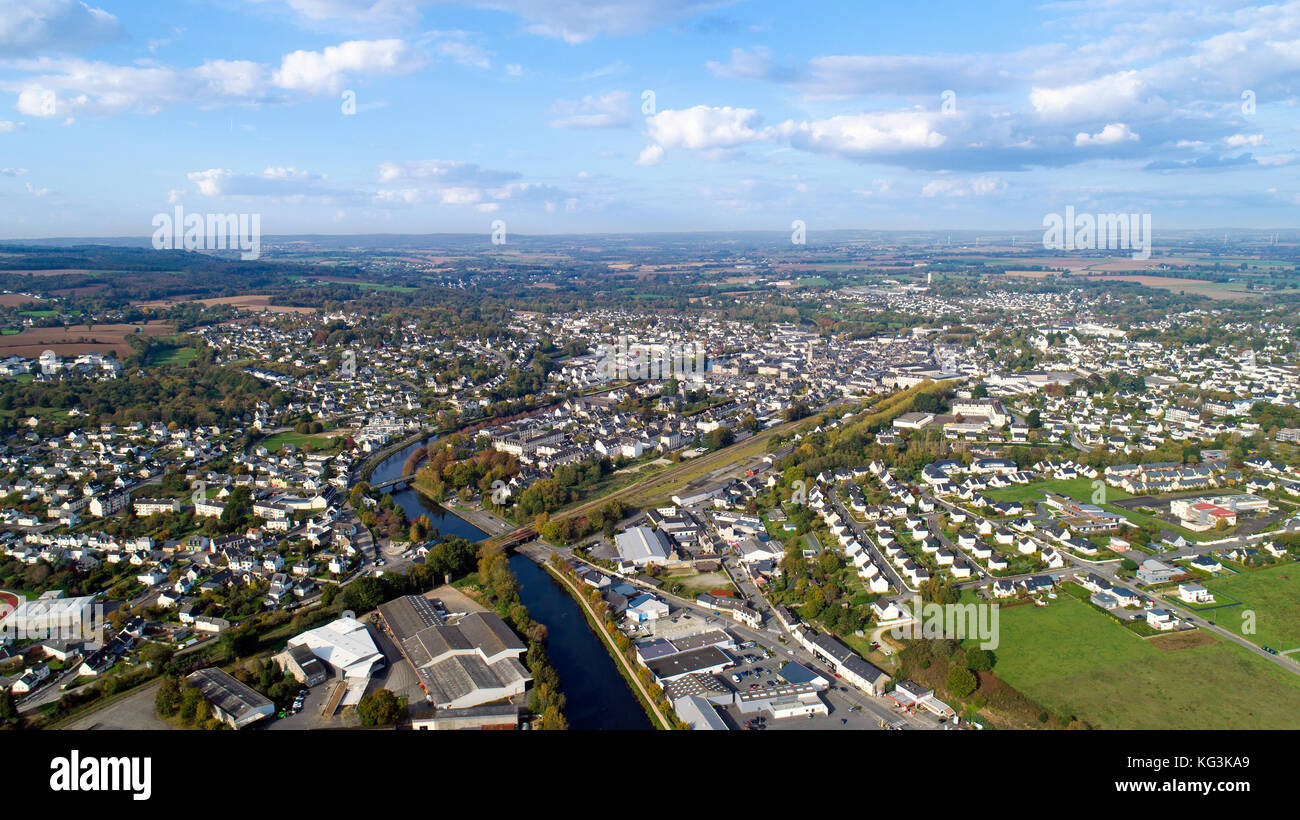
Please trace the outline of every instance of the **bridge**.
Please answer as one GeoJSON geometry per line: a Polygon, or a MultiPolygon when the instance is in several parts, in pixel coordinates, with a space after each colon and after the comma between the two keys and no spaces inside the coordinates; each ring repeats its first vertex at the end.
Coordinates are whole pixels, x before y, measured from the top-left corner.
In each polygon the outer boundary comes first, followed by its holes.
{"type": "Polygon", "coordinates": [[[482,543],[489,545],[499,546],[507,550],[536,538],[537,534],[535,529],[530,526],[525,526],[494,536],[482,543]]]}
{"type": "Polygon", "coordinates": [[[413,473],[408,475],[400,476],[394,479],[377,484],[370,485],[372,490],[383,492],[390,490],[401,490],[408,486],[415,479],[415,474],[413,473]]]}

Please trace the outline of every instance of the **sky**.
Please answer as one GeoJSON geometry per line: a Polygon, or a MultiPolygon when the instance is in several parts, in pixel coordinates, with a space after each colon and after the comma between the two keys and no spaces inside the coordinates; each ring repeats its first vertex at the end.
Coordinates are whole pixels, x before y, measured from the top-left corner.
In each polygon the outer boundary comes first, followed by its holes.
{"type": "Polygon", "coordinates": [[[525,234],[716,230],[856,229],[1036,230],[1050,213],[1150,213],[1155,228],[1295,228],[1300,222],[1300,4],[1134,0],[1087,2],[767,2],[763,0],[195,0],[0,0],[0,238],[148,236],[161,212],[258,214],[263,234],[490,233],[494,220],[525,234]]]}

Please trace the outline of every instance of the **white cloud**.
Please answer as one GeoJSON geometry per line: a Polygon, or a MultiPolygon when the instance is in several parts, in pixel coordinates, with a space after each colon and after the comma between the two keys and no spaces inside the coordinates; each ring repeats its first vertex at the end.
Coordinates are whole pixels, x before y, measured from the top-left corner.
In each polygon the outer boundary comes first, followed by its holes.
{"type": "Polygon", "coordinates": [[[552,107],[553,112],[562,116],[548,122],[549,126],[555,128],[613,128],[627,126],[631,121],[629,105],[629,95],[628,91],[617,90],[598,96],[586,96],[581,101],[557,100],[552,107]]]}
{"type": "Polygon", "coordinates": [[[664,152],[663,147],[656,144],[652,144],[646,146],[640,153],[635,163],[640,166],[651,166],[658,165],[662,159],[664,152]]]}
{"type": "Polygon", "coordinates": [[[1151,93],[1137,70],[1128,70],[1107,75],[1087,82],[1053,88],[1033,87],[1028,99],[1035,112],[1044,118],[1060,121],[1077,121],[1093,119],[1134,110],[1145,102],[1151,93]]]}
{"type": "Polygon", "coordinates": [[[1113,145],[1128,142],[1135,142],[1140,140],[1140,136],[1133,132],[1125,123],[1112,123],[1107,125],[1099,132],[1091,135],[1085,132],[1081,132],[1076,135],[1074,142],[1075,146],[1102,146],[1113,145]]]}
{"type": "Polygon", "coordinates": [[[654,143],[662,148],[681,148],[704,149],[730,148],[762,139],[765,133],[756,127],[761,119],[757,111],[750,109],[699,105],[689,109],[677,110],[665,110],[647,118],[647,134],[654,143]]]}
{"type": "Polygon", "coordinates": [[[1256,134],[1239,134],[1231,135],[1226,138],[1225,143],[1229,148],[1252,147],[1259,147],[1268,143],[1263,134],[1258,133],[1256,134]]]}
{"type": "Polygon", "coordinates": [[[15,56],[51,52],[65,52],[113,41],[124,36],[118,20],[112,13],[76,0],[0,0],[0,56],[15,56]]]}
{"type": "Polygon", "coordinates": [[[446,57],[462,65],[485,70],[491,68],[491,53],[476,45],[459,40],[445,40],[435,45],[435,51],[441,56],[446,57]]]}
{"type": "Polygon", "coordinates": [[[922,188],[921,195],[925,197],[945,196],[950,197],[981,196],[1004,191],[1008,185],[1005,181],[995,177],[977,177],[966,180],[960,180],[944,178],[930,181],[922,188]]]}
{"type": "Polygon", "coordinates": [[[193,70],[196,77],[207,82],[211,94],[220,97],[245,97],[257,94],[264,86],[266,78],[266,70],[262,65],[251,61],[212,60],[193,70]]]}
{"type": "Polygon", "coordinates": [[[369,41],[350,41],[326,48],[321,52],[298,50],[284,56],[280,68],[273,75],[273,83],[280,88],[318,93],[339,91],[348,74],[395,74],[410,73],[422,64],[420,58],[414,54],[405,41],[398,39],[369,41]]]}
{"type": "Polygon", "coordinates": [[[777,131],[788,139],[794,147],[818,153],[849,158],[863,158],[911,151],[935,149],[944,145],[949,139],[936,128],[942,116],[938,113],[906,111],[847,115],[802,122],[788,121],[778,126],[777,131]]]}
{"type": "Polygon", "coordinates": [[[414,71],[423,61],[403,40],[349,41],[319,52],[296,51],[284,56],[278,70],[247,60],[211,60],[189,69],[154,64],[122,65],[71,58],[43,58],[13,61],[10,66],[31,75],[17,81],[0,81],[0,90],[17,92],[16,110],[29,116],[47,118],[86,115],[105,116],[131,111],[155,113],[169,105],[188,104],[207,106],[236,103],[251,104],[284,100],[280,89],[307,94],[335,93],[353,75],[396,74],[414,71]]]}
{"type": "Polygon", "coordinates": [[[187,177],[201,195],[211,197],[232,196],[294,198],[310,197],[327,199],[338,196],[349,196],[349,192],[329,188],[325,183],[326,179],[323,174],[312,173],[291,167],[270,167],[259,173],[240,173],[225,169],[212,169],[187,173],[187,177]]]}

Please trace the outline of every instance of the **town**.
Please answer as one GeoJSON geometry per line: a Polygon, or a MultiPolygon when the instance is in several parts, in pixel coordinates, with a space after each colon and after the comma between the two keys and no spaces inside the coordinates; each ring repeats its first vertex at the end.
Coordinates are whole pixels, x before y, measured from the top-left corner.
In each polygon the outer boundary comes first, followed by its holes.
{"type": "MultiPolygon", "coordinates": [[[[13,305],[0,308],[16,351],[38,336],[46,351],[4,358],[0,458],[0,578],[12,599],[4,625],[2,719],[27,727],[324,729],[337,727],[811,729],[1141,728],[1161,725],[1160,699],[1176,689],[1188,726],[1277,726],[1278,714],[1260,702],[1300,703],[1300,644],[1289,568],[1300,552],[1300,376],[1292,295],[1228,301],[1084,278],[1069,288],[971,265],[960,248],[905,245],[857,251],[862,270],[831,277],[802,273],[803,255],[774,247],[677,274],[673,309],[634,307],[616,293],[585,293],[584,275],[557,267],[518,274],[538,294],[522,306],[489,270],[447,278],[446,263],[386,268],[361,254],[382,288],[344,277],[287,279],[255,298],[134,295],[127,276],[120,303],[105,308],[18,273],[1,273],[13,305]],[[1198,683],[1207,663],[1241,680],[1233,695],[1198,683]],[[555,640],[584,659],[583,674],[550,658],[555,640]],[[1150,689],[1114,670],[1135,663],[1155,669],[1150,689]],[[560,636],[557,617],[584,614],[589,627],[560,636]],[[1072,675],[1090,676],[1094,693],[1059,684],[1072,675]]],[[[265,242],[267,255],[294,259],[302,247],[265,242]]],[[[504,264],[467,252],[454,266],[504,264]]]]}

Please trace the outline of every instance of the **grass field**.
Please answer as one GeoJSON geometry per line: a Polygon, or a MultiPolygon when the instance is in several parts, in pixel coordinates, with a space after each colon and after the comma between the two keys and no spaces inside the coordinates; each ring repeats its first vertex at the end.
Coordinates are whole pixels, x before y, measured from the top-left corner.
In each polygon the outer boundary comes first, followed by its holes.
{"type": "MultiPolygon", "coordinates": [[[[1094,479],[1080,477],[1067,480],[1044,480],[1031,482],[1027,484],[995,489],[989,489],[984,492],[988,497],[996,501],[1034,502],[1044,499],[1043,490],[1072,498],[1077,501],[1089,503],[1095,491],[1093,485],[1094,479]]],[[[1129,498],[1129,494],[1120,489],[1107,486],[1105,488],[1107,500],[1129,498]]]]}
{"type": "Polygon", "coordinates": [[[1257,729],[1300,728],[1300,676],[1286,671],[1236,645],[1201,632],[1142,639],[1086,604],[1063,596],[1047,607],[1020,606],[1001,611],[1000,645],[996,650],[996,675],[1027,696],[1061,716],[1076,716],[1097,728],[1150,729],[1257,729]]]}
{"type": "Polygon", "coordinates": [[[1205,581],[1204,586],[1221,599],[1226,597],[1242,601],[1241,606],[1221,610],[1215,619],[1218,625],[1241,634],[1244,623],[1241,613],[1248,610],[1255,613],[1255,634],[1243,636],[1253,642],[1282,651],[1300,648],[1300,608],[1295,604],[1300,598],[1300,564],[1292,562],[1263,569],[1246,571],[1238,575],[1205,581]]]}
{"type": "Polygon", "coordinates": [[[179,365],[183,366],[196,359],[198,354],[196,349],[188,347],[176,347],[158,351],[150,360],[150,365],[179,365]]]}
{"type": "Polygon", "coordinates": [[[345,432],[334,431],[317,434],[303,434],[291,431],[287,431],[272,435],[261,441],[260,445],[265,447],[272,453],[276,452],[286,445],[292,445],[300,449],[309,444],[315,450],[328,449],[333,439],[338,436],[346,436],[345,432]]]}
{"type": "Polygon", "coordinates": [[[373,290],[383,292],[391,292],[408,293],[415,292],[418,288],[411,286],[400,286],[371,282],[355,282],[360,288],[367,290],[373,290]]]}

